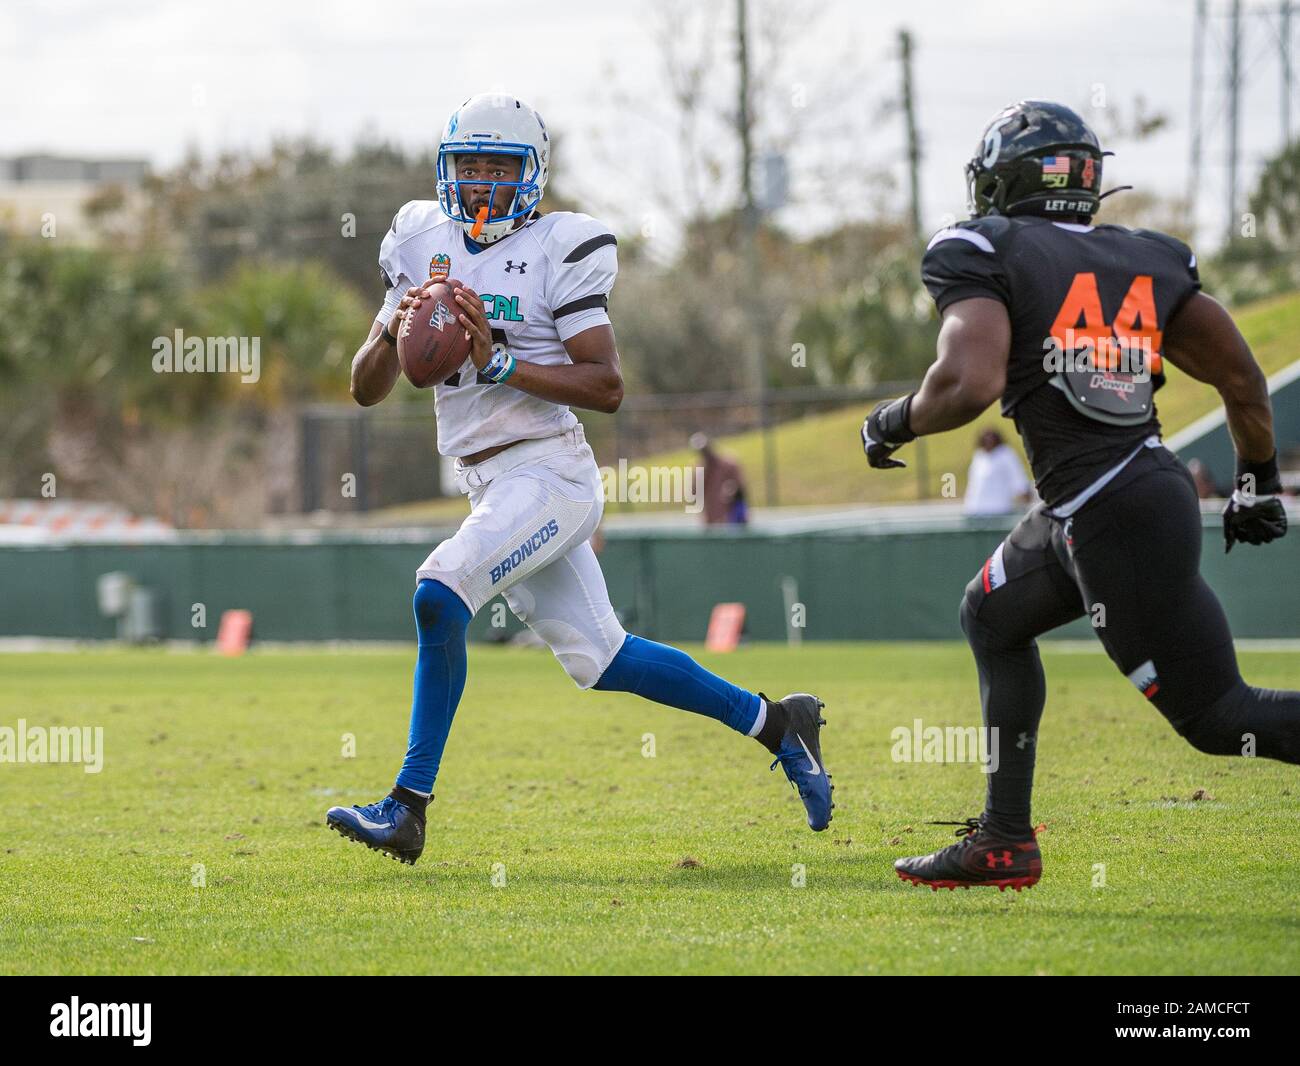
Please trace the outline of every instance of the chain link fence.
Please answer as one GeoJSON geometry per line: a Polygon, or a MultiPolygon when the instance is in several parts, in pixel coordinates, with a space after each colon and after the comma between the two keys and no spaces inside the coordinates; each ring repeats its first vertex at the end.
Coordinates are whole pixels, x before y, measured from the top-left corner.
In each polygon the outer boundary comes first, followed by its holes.
{"type": "MultiPolygon", "coordinates": [[[[438,454],[431,405],[408,403],[364,408],[344,404],[307,406],[300,411],[299,477],[302,512],[369,512],[455,493],[450,462],[438,454]]],[[[628,397],[614,415],[578,411],[599,464],[606,467],[685,449],[696,432],[715,438],[758,432],[763,443],[761,464],[747,472],[764,505],[779,505],[782,471],[777,460],[774,435],[782,424],[851,406],[865,414],[878,399],[898,396],[916,387],[914,381],[873,386],[774,390],[763,393],[709,392],[628,397]]],[[[923,446],[912,455],[919,488],[928,477],[923,446]]]]}

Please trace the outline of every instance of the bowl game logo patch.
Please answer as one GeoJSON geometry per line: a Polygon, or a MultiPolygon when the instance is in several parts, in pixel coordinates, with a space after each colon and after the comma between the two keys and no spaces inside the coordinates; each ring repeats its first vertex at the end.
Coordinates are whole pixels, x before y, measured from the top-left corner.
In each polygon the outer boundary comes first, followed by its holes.
{"type": "Polygon", "coordinates": [[[432,257],[430,265],[430,279],[437,279],[449,277],[451,264],[450,256],[444,253],[438,253],[432,257]]]}

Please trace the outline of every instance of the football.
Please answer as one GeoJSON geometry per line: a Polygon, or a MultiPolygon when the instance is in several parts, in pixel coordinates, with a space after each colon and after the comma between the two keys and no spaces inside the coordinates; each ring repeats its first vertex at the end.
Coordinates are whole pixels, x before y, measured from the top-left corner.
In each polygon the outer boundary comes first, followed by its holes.
{"type": "Polygon", "coordinates": [[[420,304],[405,315],[399,330],[397,347],[400,364],[407,379],[418,388],[427,388],[444,382],[462,366],[470,354],[471,344],[458,318],[460,307],[455,301],[454,289],[461,284],[453,279],[428,282],[420,304]]]}

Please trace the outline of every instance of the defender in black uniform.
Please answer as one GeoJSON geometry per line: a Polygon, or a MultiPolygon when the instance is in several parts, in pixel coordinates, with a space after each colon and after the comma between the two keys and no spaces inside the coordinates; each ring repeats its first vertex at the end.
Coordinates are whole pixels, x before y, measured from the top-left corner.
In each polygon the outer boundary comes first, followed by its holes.
{"type": "Polygon", "coordinates": [[[1036,735],[1046,695],[1036,636],[1088,614],[1111,660],[1191,744],[1208,754],[1261,756],[1300,763],[1300,693],[1254,689],[1241,678],[1223,608],[1199,574],[1201,519],[1195,485],[1183,464],[1161,444],[1154,394],[1164,381],[1163,360],[1220,391],[1238,458],[1235,492],[1224,513],[1225,543],[1263,544],[1286,533],[1269,401],[1264,376],[1226,310],[1200,291],[1195,257],[1185,244],[1164,234],[1091,223],[1098,209],[1103,153],[1094,134],[1073,110],[1030,100],[1011,106],[995,117],[967,171],[973,219],[935,234],[923,259],[923,278],[943,317],[936,360],[917,393],[877,406],[863,424],[863,444],[873,468],[902,466],[891,455],[916,436],[948,430],[972,421],[996,398],[1023,438],[1042,501],[1017,525],[967,587],[959,617],[978,664],[985,726],[1024,743],[999,745],[1000,767],[988,776],[986,811],[957,830],[959,842],[928,856],[897,860],[899,877],[934,888],[985,885],[1021,889],[1038,881],[1042,863],[1029,818],[1036,735]]]}

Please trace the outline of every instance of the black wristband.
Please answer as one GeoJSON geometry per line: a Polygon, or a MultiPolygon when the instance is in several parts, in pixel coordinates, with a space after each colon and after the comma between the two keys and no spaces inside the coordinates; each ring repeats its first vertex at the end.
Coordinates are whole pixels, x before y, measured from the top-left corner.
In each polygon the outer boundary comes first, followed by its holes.
{"type": "Polygon", "coordinates": [[[389,330],[387,324],[385,324],[382,330],[381,336],[384,341],[391,346],[396,347],[397,345],[397,340],[389,330]]]}
{"type": "Polygon", "coordinates": [[[881,432],[886,442],[891,445],[901,445],[915,440],[917,435],[911,431],[909,424],[911,404],[915,394],[913,393],[893,402],[881,411],[878,423],[881,432]]]}
{"type": "Polygon", "coordinates": [[[1236,472],[1234,482],[1234,489],[1256,495],[1274,495],[1281,492],[1282,488],[1276,451],[1271,458],[1262,462],[1253,462],[1245,460],[1238,456],[1236,460],[1236,472]],[[1250,483],[1244,483],[1245,478],[1251,478],[1250,483]]]}

